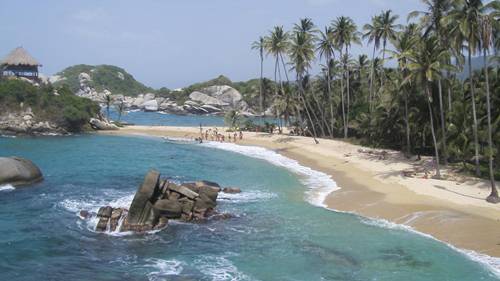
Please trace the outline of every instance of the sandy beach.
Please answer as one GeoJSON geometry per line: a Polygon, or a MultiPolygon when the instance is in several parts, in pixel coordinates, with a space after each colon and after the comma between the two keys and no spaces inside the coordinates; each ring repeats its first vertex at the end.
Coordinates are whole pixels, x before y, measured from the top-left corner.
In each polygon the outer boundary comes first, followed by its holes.
{"type": "MultiPolygon", "coordinates": [[[[426,178],[425,172],[416,173],[409,177],[402,173],[406,170],[415,169],[417,161],[407,159],[400,153],[395,151],[371,149],[337,140],[320,139],[320,144],[314,144],[312,138],[258,133],[244,132],[244,139],[236,144],[261,146],[275,151],[285,156],[296,160],[301,164],[331,175],[341,189],[328,195],[325,202],[328,208],[341,211],[352,212],[366,217],[381,219],[409,226],[418,231],[425,233],[459,248],[471,250],[494,257],[500,257],[500,205],[489,204],[484,199],[489,195],[489,186],[487,181],[457,175],[445,170],[444,175],[448,174],[448,180],[438,180],[426,178]]],[[[129,126],[116,131],[109,131],[104,134],[129,135],[144,135],[194,138],[199,136],[199,128],[191,127],[142,126],[129,126]]],[[[423,158],[423,162],[431,162],[431,158],[423,158]]]]}

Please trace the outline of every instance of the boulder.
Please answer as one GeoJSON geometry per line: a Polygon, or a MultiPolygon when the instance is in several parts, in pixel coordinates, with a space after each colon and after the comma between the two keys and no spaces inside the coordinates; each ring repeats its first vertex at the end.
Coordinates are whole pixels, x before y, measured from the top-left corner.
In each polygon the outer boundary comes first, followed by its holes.
{"type": "Polygon", "coordinates": [[[131,224],[138,224],[145,223],[149,216],[150,211],[151,207],[146,203],[150,203],[149,201],[157,191],[160,175],[158,171],[152,170],[146,175],[142,184],[139,188],[135,195],[133,200],[130,206],[128,216],[128,222],[131,224]]]}
{"type": "Polygon", "coordinates": [[[203,93],[202,92],[194,91],[189,96],[189,98],[193,101],[198,102],[202,104],[208,105],[219,106],[228,106],[229,104],[219,100],[216,98],[203,93]]]}
{"type": "Polygon", "coordinates": [[[93,129],[98,130],[117,130],[119,129],[116,125],[103,120],[100,120],[95,118],[91,118],[89,122],[93,129]]]}
{"type": "Polygon", "coordinates": [[[145,95],[144,93],[143,99],[144,97],[144,102],[147,102],[155,99],[155,94],[151,93],[146,93],[145,95]]]}
{"type": "Polygon", "coordinates": [[[227,187],[223,189],[222,192],[232,194],[241,193],[241,189],[239,188],[227,187]]]}
{"type": "Polygon", "coordinates": [[[180,218],[182,214],[182,205],[177,200],[165,199],[161,199],[163,200],[158,200],[154,205],[154,209],[158,211],[160,216],[172,219],[180,218]]]}
{"type": "Polygon", "coordinates": [[[18,157],[0,157],[0,185],[6,184],[10,184],[16,186],[26,185],[34,183],[43,180],[43,176],[39,168],[30,160],[18,157]]]}
{"type": "Polygon", "coordinates": [[[198,193],[195,192],[188,188],[183,186],[179,186],[174,184],[172,184],[168,186],[169,189],[178,193],[190,199],[194,199],[199,196],[198,193]]]}
{"type": "Polygon", "coordinates": [[[142,106],[142,108],[143,106],[145,111],[149,111],[153,112],[158,111],[158,102],[154,99],[152,100],[150,100],[143,103],[142,106]]]}
{"type": "Polygon", "coordinates": [[[114,209],[110,206],[105,206],[107,207],[101,207],[98,211],[97,216],[100,217],[110,218],[112,214],[113,210],[114,209]]]}
{"type": "Polygon", "coordinates": [[[195,185],[199,187],[206,186],[208,186],[218,188],[220,189],[221,188],[220,185],[214,182],[210,181],[202,180],[203,181],[199,181],[195,182],[195,185]]]}
{"type": "MultiPolygon", "coordinates": [[[[189,222],[193,220],[203,220],[215,213],[216,201],[220,187],[217,183],[206,181],[201,181],[194,183],[187,183],[180,185],[172,183],[167,180],[160,180],[160,173],[152,169],[145,177],[143,182],[137,191],[128,210],[106,206],[100,208],[97,214],[99,220],[96,227],[96,231],[129,231],[142,232],[161,229],[167,225],[169,219],[175,219],[189,222]]],[[[84,214],[80,216],[85,219],[89,217],[84,214]]]]}

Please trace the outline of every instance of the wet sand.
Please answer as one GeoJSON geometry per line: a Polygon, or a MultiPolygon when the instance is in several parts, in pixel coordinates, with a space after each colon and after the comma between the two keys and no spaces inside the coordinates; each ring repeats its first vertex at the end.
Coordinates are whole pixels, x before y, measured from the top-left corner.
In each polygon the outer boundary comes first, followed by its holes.
{"type": "MultiPolygon", "coordinates": [[[[320,144],[314,144],[312,138],[244,132],[244,140],[235,142],[242,145],[252,145],[264,147],[296,160],[301,164],[331,175],[341,189],[328,195],[324,202],[328,208],[341,211],[352,212],[366,217],[382,219],[399,224],[407,225],[418,231],[431,235],[437,239],[451,244],[459,248],[472,250],[489,256],[500,257],[500,204],[495,205],[487,203],[484,199],[489,195],[489,186],[487,181],[463,177],[451,180],[438,180],[416,177],[404,177],[401,171],[414,167],[414,161],[406,159],[399,152],[386,150],[388,157],[380,158],[379,154],[366,153],[367,148],[337,140],[320,139],[320,144]]],[[[193,138],[199,137],[199,128],[191,127],[142,126],[129,126],[116,131],[103,132],[107,134],[124,135],[142,135],[193,138]]],[[[370,150],[378,153],[382,150],[370,150]]]]}

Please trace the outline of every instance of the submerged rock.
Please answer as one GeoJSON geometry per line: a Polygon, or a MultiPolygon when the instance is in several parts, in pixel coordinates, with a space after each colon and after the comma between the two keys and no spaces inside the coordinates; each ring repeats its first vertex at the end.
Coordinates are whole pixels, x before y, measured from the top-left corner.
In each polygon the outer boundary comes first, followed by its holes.
{"type": "Polygon", "coordinates": [[[0,185],[6,184],[10,184],[14,186],[26,185],[34,183],[43,180],[43,176],[39,168],[30,160],[18,157],[0,157],[0,185]]]}
{"type": "MultiPolygon", "coordinates": [[[[206,181],[200,181],[192,183],[184,183],[179,185],[165,180],[161,180],[159,171],[151,170],[145,177],[143,182],[138,189],[128,210],[106,206],[100,208],[97,215],[99,219],[95,230],[100,232],[109,231],[127,231],[142,232],[161,229],[167,225],[169,219],[181,220],[188,222],[196,220],[203,220],[210,216],[215,214],[216,201],[221,188],[217,183],[206,181]]],[[[224,214],[218,219],[225,219],[231,216],[224,214]]]]}

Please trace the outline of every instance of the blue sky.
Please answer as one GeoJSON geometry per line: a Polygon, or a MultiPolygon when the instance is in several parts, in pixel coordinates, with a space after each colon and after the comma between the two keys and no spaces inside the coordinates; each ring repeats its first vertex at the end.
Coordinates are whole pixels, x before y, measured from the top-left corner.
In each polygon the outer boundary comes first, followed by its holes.
{"type": "MultiPolygon", "coordinates": [[[[68,66],[76,64],[113,64],[124,68],[147,86],[175,88],[210,79],[222,74],[235,81],[259,77],[259,55],[250,49],[251,42],[264,35],[275,25],[283,25],[288,29],[301,18],[309,17],[320,27],[330,23],[335,17],[343,15],[352,17],[360,28],[374,15],[385,9],[391,9],[400,16],[400,22],[406,22],[406,16],[410,11],[423,8],[419,0],[245,0],[153,0],[131,1],[92,0],[78,1],[47,0],[5,1],[0,2],[0,17],[3,23],[0,27],[1,38],[0,53],[2,57],[17,46],[23,46],[43,64],[42,73],[53,74],[68,66]]],[[[266,75],[272,75],[272,62],[268,60],[265,69],[266,75]]],[[[354,53],[369,52],[367,47],[353,47],[354,53]]]]}

